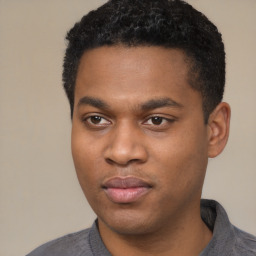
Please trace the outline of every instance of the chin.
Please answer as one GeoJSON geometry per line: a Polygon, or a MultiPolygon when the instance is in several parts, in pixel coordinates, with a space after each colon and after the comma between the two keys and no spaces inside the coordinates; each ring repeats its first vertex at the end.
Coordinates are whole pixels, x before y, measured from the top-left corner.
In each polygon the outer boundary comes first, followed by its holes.
{"type": "Polygon", "coordinates": [[[154,222],[152,218],[152,213],[150,217],[149,215],[142,212],[135,212],[135,210],[128,210],[126,209],[122,211],[116,211],[115,213],[107,214],[109,215],[105,215],[101,218],[99,215],[99,220],[106,226],[113,231],[121,235],[144,235],[152,232],[157,229],[158,224],[154,222]]]}

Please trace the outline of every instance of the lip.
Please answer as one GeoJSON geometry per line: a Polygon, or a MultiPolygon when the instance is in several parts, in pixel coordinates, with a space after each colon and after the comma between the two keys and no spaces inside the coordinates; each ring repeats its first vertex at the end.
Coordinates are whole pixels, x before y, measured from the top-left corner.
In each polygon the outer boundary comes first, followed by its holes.
{"type": "Polygon", "coordinates": [[[139,199],[150,191],[152,187],[150,184],[139,178],[135,177],[115,177],[108,180],[104,183],[102,187],[107,196],[112,202],[117,203],[130,203],[138,201],[139,199]]]}

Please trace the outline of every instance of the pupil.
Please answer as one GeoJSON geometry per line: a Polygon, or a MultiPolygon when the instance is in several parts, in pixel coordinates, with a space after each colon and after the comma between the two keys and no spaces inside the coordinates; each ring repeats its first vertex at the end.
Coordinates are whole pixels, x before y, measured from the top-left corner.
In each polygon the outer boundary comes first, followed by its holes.
{"type": "Polygon", "coordinates": [[[91,122],[95,124],[96,124],[100,123],[101,119],[102,118],[98,116],[94,116],[92,117],[91,118],[91,122]]]}
{"type": "Polygon", "coordinates": [[[152,119],[152,123],[156,125],[160,125],[162,122],[162,118],[160,117],[153,117],[152,119]]]}

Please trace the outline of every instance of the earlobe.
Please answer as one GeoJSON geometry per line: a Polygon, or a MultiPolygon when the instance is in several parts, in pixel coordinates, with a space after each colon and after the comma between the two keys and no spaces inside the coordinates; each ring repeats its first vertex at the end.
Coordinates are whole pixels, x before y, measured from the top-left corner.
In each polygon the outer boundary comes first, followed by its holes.
{"type": "Polygon", "coordinates": [[[208,157],[213,158],[220,154],[223,150],[228,140],[229,134],[230,120],[231,112],[230,107],[227,103],[223,102],[221,102],[210,115],[209,117],[208,126],[208,157]]]}

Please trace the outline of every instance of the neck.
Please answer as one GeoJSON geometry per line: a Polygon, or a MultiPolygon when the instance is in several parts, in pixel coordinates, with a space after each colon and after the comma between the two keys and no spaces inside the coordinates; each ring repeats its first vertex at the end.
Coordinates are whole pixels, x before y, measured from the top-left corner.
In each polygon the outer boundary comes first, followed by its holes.
{"type": "Polygon", "coordinates": [[[104,243],[113,256],[129,256],[133,255],[140,256],[147,256],[151,255],[166,256],[174,255],[185,256],[198,255],[207,245],[211,239],[212,235],[211,231],[210,231],[202,220],[200,214],[200,207],[199,207],[185,216],[180,214],[177,218],[172,218],[172,220],[163,227],[148,233],[142,234],[121,234],[112,230],[99,219],[99,230],[104,243]]]}

